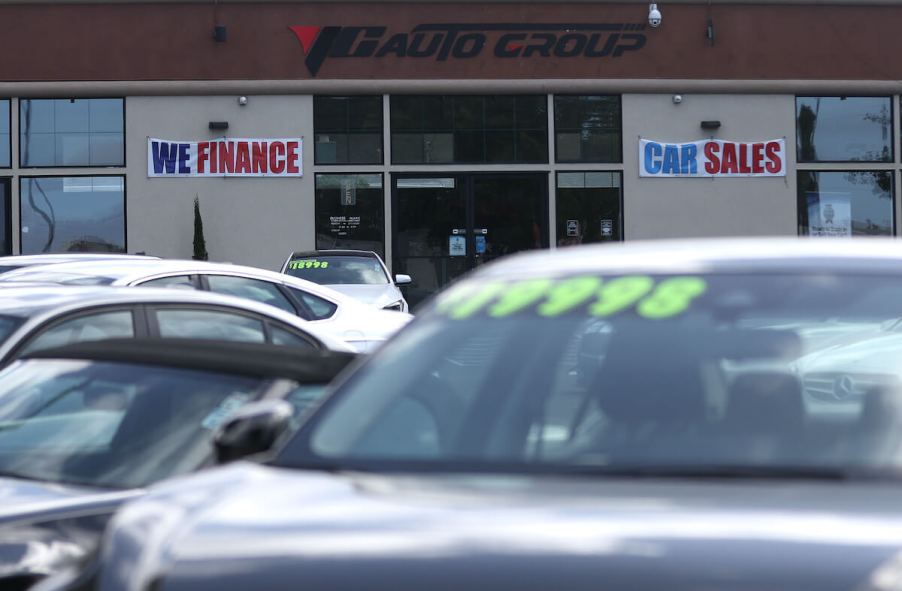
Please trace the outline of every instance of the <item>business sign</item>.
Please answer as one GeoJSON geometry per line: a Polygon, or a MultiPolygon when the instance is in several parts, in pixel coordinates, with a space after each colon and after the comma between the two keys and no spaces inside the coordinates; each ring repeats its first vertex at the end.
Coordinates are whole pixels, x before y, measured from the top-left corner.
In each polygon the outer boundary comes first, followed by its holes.
{"type": "Polygon", "coordinates": [[[228,138],[206,141],[179,141],[148,138],[148,152],[147,157],[148,177],[222,177],[227,176],[250,177],[302,177],[302,138],[260,139],[228,138]]]}
{"type": "Polygon", "coordinates": [[[808,192],[806,198],[808,213],[808,235],[813,236],[842,237],[852,236],[852,221],[850,195],[846,193],[808,192]]]}
{"type": "Polygon", "coordinates": [[[387,26],[290,26],[305,55],[305,65],[312,76],[316,76],[327,58],[431,58],[439,63],[453,59],[477,58],[485,52],[503,59],[534,58],[618,58],[628,52],[638,51],[646,45],[645,23],[554,23],[530,24],[501,22],[497,23],[431,23],[418,25],[407,31],[388,33],[387,26]]]}
{"type": "Polygon", "coordinates": [[[717,140],[707,140],[679,143],[671,143],[649,140],[640,140],[639,149],[639,169],[640,177],[688,178],[709,177],[786,177],[785,139],[757,142],[733,142],[717,140]]]}

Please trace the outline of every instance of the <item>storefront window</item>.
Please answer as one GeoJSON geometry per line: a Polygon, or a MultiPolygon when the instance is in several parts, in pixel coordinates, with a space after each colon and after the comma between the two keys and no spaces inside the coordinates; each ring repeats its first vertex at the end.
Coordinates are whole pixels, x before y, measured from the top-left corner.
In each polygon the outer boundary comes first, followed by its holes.
{"type": "Polygon", "coordinates": [[[461,163],[548,163],[547,134],[547,100],[545,96],[516,96],[499,95],[491,96],[391,96],[392,158],[394,164],[461,163]]]}
{"type": "Polygon", "coordinates": [[[892,108],[890,98],[886,97],[797,97],[796,102],[797,124],[797,146],[799,162],[835,162],[858,161],[889,162],[893,160],[892,108]]]}
{"type": "Polygon", "coordinates": [[[622,187],[621,172],[568,172],[557,174],[556,211],[557,245],[562,246],[622,240],[621,219],[622,187]]]}
{"type": "Polygon", "coordinates": [[[343,174],[339,175],[317,174],[315,178],[316,249],[334,249],[338,248],[373,251],[384,257],[384,204],[382,174],[343,174]]]}
{"type": "Polygon", "coordinates": [[[556,156],[556,162],[595,162],[618,163],[622,161],[621,144],[621,105],[619,96],[554,96],[554,105],[556,156]]]}
{"type": "Polygon", "coordinates": [[[325,164],[381,164],[383,160],[382,151],[383,138],[382,133],[383,113],[381,96],[366,96],[336,97],[316,96],[314,103],[315,164],[325,164]]]}
{"type": "Polygon", "coordinates": [[[74,176],[70,177],[24,177],[20,179],[21,253],[26,254],[87,251],[92,252],[125,252],[125,202],[124,177],[118,176],[102,177],[74,176]]]}
{"type": "Polygon", "coordinates": [[[0,168],[7,168],[11,167],[11,153],[10,108],[10,100],[4,99],[0,101],[0,168]]]}
{"type": "Polygon", "coordinates": [[[876,171],[843,171],[819,172],[807,171],[798,173],[799,235],[820,236],[894,235],[893,178],[892,172],[876,171]]]}
{"type": "Polygon", "coordinates": [[[20,100],[20,159],[22,167],[124,166],[124,153],[124,99],[52,99],[24,100],[20,100]]]}

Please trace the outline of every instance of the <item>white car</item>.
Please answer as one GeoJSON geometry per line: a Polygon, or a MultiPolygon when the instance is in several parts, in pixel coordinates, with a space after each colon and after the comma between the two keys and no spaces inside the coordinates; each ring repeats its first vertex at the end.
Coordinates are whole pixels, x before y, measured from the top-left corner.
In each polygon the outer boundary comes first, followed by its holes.
{"type": "Polygon", "coordinates": [[[24,354],[80,342],[119,338],[182,338],[245,342],[260,342],[324,350],[354,352],[349,345],[321,329],[292,315],[263,304],[236,297],[203,292],[145,288],[131,289],[98,286],[92,287],[30,286],[21,288],[7,287],[0,299],[0,364],[4,364],[24,354]]]}
{"type": "Polygon", "coordinates": [[[31,266],[73,262],[86,262],[100,260],[116,260],[120,261],[145,259],[159,260],[159,257],[144,255],[134,255],[111,253],[51,253],[47,254],[0,256],[0,274],[31,266]]]}
{"type": "Polygon", "coordinates": [[[375,309],[355,299],[323,286],[283,274],[252,267],[188,260],[151,260],[119,261],[107,260],[35,266],[4,274],[0,278],[4,282],[49,283],[68,285],[102,285],[160,287],[202,290],[242,297],[273,306],[295,315],[351,345],[357,352],[368,353],[374,350],[412,318],[409,314],[375,309]]]}
{"type": "Polygon", "coordinates": [[[381,258],[375,252],[354,250],[321,250],[295,252],[290,255],[283,264],[281,272],[329,287],[378,308],[403,312],[409,312],[408,304],[398,286],[411,283],[411,276],[400,274],[392,278],[381,258]]]}

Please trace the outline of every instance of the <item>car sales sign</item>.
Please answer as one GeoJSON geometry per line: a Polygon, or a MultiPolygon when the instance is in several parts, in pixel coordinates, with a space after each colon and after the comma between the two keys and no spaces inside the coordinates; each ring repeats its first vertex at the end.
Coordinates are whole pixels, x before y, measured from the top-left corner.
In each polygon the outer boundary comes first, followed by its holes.
{"type": "Polygon", "coordinates": [[[641,139],[639,147],[639,159],[640,177],[688,178],[707,177],[786,177],[785,144],[784,139],[755,142],[738,142],[714,140],[707,140],[679,143],[671,143],[641,139]]]}
{"type": "Polygon", "coordinates": [[[179,141],[148,138],[147,164],[149,177],[221,177],[228,176],[251,177],[302,177],[302,138],[263,139],[225,138],[206,141],[179,141]]]}

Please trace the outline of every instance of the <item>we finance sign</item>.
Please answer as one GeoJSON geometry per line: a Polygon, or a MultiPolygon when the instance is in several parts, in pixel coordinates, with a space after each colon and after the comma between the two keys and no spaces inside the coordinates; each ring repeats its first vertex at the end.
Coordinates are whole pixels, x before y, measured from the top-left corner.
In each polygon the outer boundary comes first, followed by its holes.
{"type": "Polygon", "coordinates": [[[261,139],[229,138],[206,141],[179,141],[148,138],[148,153],[147,157],[148,177],[222,177],[227,176],[250,177],[302,177],[302,138],[261,139]]]}
{"type": "Polygon", "coordinates": [[[785,140],[777,140],[754,142],[739,142],[715,140],[706,140],[678,143],[672,143],[650,140],[640,140],[639,153],[640,177],[688,178],[707,177],[786,177],[785,140]]]}

